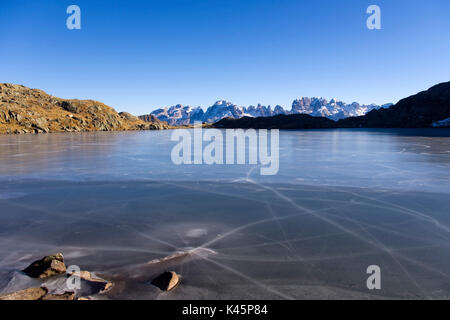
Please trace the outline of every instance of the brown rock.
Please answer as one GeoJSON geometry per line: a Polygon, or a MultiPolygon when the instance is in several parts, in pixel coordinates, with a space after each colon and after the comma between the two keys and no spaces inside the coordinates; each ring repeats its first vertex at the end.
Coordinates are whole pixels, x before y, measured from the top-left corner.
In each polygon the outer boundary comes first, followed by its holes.
{"type": "Polygon", "coordinates": [[[4,295],[0,295],[0,300],[38,300],[45,296],[47,292],[48,291],[43,288],[31,288],[27,289],[8,294],[4,295]]]}
{"type": "Polygon", "coordinates": [[[81,271],[80,273],[76,272],[71,274],[70,276],[77,276],[84,280],[88,282],[91,287],[101,294],[105,293],[106,292],[112,288],[113,284],[112,282],[106,280],[96,276],[92,275],[90,272],[86,271],[81,271]]]}
{"type": "Polygon", "coordinates": [[[65,110],[69,112],[76,113],[80,112],[80,109],[76,106],[70,102],[68,101],[62,101],[61,103],[61,107],[65,110]]]}
{"type": "Polygon", "coordinates": [[[129,121],[139,121],[138,117],[134,116],[127,112],[120,112],[119,114],[121,117],[122,118],[129,121]]]}
{"type": "Polygon", "coordinates": [[[178,285],[180,281],[179,277],[175,272],[171,271],[172,272],[166,272],[162,274],[153,280],[151,283],[159,288],[164,291],[169,291],[173,289],[178,285]]]}
{"type": "Polygon", "coordinates": [[[75,300],[75,293],[73,292],[67,292],[65,293],[60,295],[54,294],[48,294],[42,297],[41,300],[75,300]]]}
{"type": "Polygon", "coordinates": [[[47,256],[39,260],[34,262],[29,266],[22,271],[30,277],[37,278],[47,278],[59,274],[66,273],[66,267],[64,263],[64,258],[62,254],[58,252],[58,254],[47,256]]]}

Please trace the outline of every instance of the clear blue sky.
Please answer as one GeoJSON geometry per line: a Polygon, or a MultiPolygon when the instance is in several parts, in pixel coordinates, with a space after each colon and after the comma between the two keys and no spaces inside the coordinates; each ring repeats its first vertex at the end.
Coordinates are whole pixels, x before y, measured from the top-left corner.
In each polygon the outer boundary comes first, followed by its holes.
{"type": "Polygon", "coordinates": [[[392,102],[441,82],[450,80],[450,1],[446,0],[344,0],[205,0],[201,1],[147,0],[108,1],[80,0],[2,0],[0,6],[0,81],[26,85],[65,98],[90,98],[101,101],[121,111],[128,111],[135,114],[148,113],[158,107],[180,104],[208,107],[217,99],[225,99],[239,105],[262,104],[280,105],[290,108],[293,99],[302,96],[335,97],[347,102],[376,103],[392,102]],[[72,4],[80,5],[82,12],[82,29],[70,31],[66,27],[66,8],[72,4]],[[382,30],[367,30],[366,25],[366,9],[371,3],[381,6],[382,30]]]}

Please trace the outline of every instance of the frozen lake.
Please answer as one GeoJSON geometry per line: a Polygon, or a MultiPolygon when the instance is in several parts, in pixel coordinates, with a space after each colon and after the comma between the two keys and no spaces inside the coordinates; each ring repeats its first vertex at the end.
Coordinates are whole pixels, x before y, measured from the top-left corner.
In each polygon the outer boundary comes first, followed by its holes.
{"type": "Polygon", "coordinates": [[[76,265],[114,280],[118,284],[107,298],[148,299],[197,299],[420,298],[450,298],[450,129],[416,130],[342,130],[280,131],[280,172],[274,176],[261,176],[255,165],[173,165],[170,155],[175,142],[171,141],[171,131],[0,136],[0,292],[8,292],[37,284],[18,272],[35,259],[56,252],[64,253],[67,265],[76,265]],[[149,283],[154,275],[167,269],[177,271],[182,277],[182,283],[174,292],[162,293],[149,283]],[[368,290],[366,268],[377,264],[381,269],[381,290],[368,290]],[[196,248],[196,253],[187,258],[161,264],[145,264],[149,261],[196,248]]]}

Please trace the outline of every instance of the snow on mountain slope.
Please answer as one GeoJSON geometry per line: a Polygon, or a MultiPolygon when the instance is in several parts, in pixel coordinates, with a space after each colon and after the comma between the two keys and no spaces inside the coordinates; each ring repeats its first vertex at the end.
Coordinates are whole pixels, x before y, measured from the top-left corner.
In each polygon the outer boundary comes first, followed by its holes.
{"type": "Polygon", "coordinates": [[[386,104],[381,106],[373,104],[369,105],[361,105],[356,102],[347,104],[334,98],[329,101],[323,98],[314,97],[312,98],[305,97],[294,100],[290,111],[285,110],[282,106],[277,105],[273,110],[271,106],[265,106],[261,105],[245,107],[238,106],[224,100],[220,100],[216,102],[204,112],[201,107],[195,107],[179,105],[164,108],[153,111],[151,114],[157,117],[159,120],[168,122],[171,125],[185,125],[192,124],[197,121],[209,123],[214,123],[228,117],[236,119],[244,117],[268,117],[283,114],[307,114],[318,117],[325,117],[336,121],[345,118],[365,115],[372,110],[382,108],[388,108],[393,104],[386,104]]]}
{"type": "Polygon", "coordinates": [[[373,104],[369,105],[361,105],[356,102],[349,104],[347,104],[334,98],[328,102],[326,99],[313,97],[314,98],[303,98],[294,100],[290,114],[302,113],[300,114],[308,114],[312,116],[325,117],[336,121],[344,118],[364,115],[374,109],[378,109],[381,107],[388,108],[393,104],[386,104],[381,106],[373,104]]]}
{"type": "Polygon", "coordinates": [[[169,108],[165,107],[154,111],[151,114],[157,117],[159,120],[167,122],[170,125],[187,125],[192,124],[197,121],[203,121],[204,112],[201,107],[196,107],[177,105],[169,108]]]}

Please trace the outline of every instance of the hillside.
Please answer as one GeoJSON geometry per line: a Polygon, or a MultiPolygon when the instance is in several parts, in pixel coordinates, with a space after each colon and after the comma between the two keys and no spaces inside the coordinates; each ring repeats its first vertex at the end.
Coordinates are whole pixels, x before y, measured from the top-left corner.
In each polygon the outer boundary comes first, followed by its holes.
{"type": "Polygon", "coordinates": [[[139,119],[145,122],[156,122],[167,123],[164,121],[160,120],[155,116],[151,114],[146,115],[138,116],[139,119]]]}
{"type": "Polygon", "coordinates": [[[0,83],[0,133],[38,133],[61,132],[102,131],[147,130],[153,130],[168,129],[168,125],[156,119],[151,122],[145,122],[128,113],[118,113],[112,108],[100,102],[89,100],[71,100],[61,99],[50,95],[41,90],[28,88],[24,86],[4,83],[0,83]]]}
{"type": "Polygon", "coordinates": [[[427,90],[403,99],[393,106],[387,109],[373,110],[364,116],[344,119],[338,122],[338,126],[343,127],[392,128],[417,128],[432,127],[434,123],[441,121],[450,117],[450,82],[446,82],[434,86],[427,90]]]}

